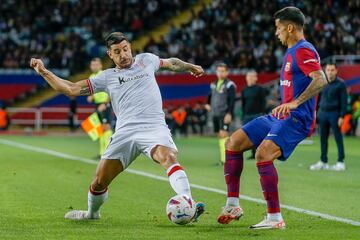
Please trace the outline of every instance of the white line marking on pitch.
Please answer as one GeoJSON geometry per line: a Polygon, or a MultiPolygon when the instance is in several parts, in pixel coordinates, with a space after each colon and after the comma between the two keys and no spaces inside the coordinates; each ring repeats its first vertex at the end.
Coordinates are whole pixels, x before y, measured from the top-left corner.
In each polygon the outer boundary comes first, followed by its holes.
{"type": "MultiPolygon", "coordinates": [[[[48,149],[15,142],[3,139],[0,139],[0,143],[6,145],[23,149],[35,152],[37,152],[54,156],[74,161],[78,161],[90,164],[98,165],[98,161],[90,159],[75,156],[55,151],[48,149]]],[[[326,219],[344,223],[356,226],[360,226],[360,222],[353,220],[340,217],[333,216],[328,214],[321,213],[292,206],[289,205],[281,204],[281,208],[309,215],[314,216],[320,217],[326,219]]],[[[130,173],[163,181],[168,181],[168,178],[145,172],[137,170],[130,169],[125,170],[130,173]]],[[[192,188],[198,189],[221,194],[226,195],[226,191],[219,189],[203,186],[195,184],[190,184],[192,188]]],[[[249,201],[263,204],[267,204],[264,200],[247,196],[242,194],[240,198],[249,201]]]]}

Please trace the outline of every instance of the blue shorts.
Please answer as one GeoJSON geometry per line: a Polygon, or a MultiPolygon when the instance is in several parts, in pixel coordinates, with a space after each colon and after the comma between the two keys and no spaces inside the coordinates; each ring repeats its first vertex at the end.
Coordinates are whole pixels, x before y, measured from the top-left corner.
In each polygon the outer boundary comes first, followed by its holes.
{"type": "Polygon", "coordinates": [[[284,119],[277,119],[271,115],[267,115],[259,117],[253,120],[246,124],[242,128],[256,148],[260,145],[263,140],[271,140],[281,148],[282,154],[278,159],[284,161],[289,157],[294,150],[298,143],[299,143],[309,135],[309,129],[307,129],[305,123],[297,117],[292,115],[284,119]]]}

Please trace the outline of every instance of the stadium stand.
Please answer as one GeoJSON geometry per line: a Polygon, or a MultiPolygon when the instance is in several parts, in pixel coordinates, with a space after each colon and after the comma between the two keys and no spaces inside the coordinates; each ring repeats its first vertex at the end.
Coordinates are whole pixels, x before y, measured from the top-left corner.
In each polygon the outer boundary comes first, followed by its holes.
{"type": "Polygon", "coordinates": [[[24,97],[28,94],[36,92],[38,90],[47,86],[46,82],[39,76],[29,71],[0,71],[0,90],[1,88],[0,100],[4,102],[12,103],[16,99],[20,97],[24,97]]]}
{"type": "Polygon", "coordinates": [[[21,0],[17,1],[4,1],[0,6],[0,68],[27,68],[30,56],[42,57],[50,68],[68,68],[72,74],[84,69],[91,57],[102,55],[104,46],[103,41],[105,35],[112,31],[123,31],[132,39],[163,22],[176,13],[190,6],[194,2],[190,0],[178,1],[169,0],[155,1],[157,0],[145,1],[134,0],[126,1],[94,1],[90,0],[80,1],[46,1],[46,5],[42,0],[32,1],[21,0]]]}
{"type": "MultiPolygon", "coordinates": [[[[272,14],[285,5],[295,5],[303,10],[307,16],[306,38],[317,46],[322,59],[335,55],[360,54],[360,18],[357,14],[360,10],[359,2],[351,0],[347,2],[332,0],[324,2],[279,0],[267,2],[256,0],[218,0],[204,5],[199,14],[193,13],[192,21],[180,26],[167,21],[176,14],[190,8],[199,1],[190,0],[184,1],[157,0],[147,1],[132,0],[119,2],[111,1],[96,1],[54,1],[44,4],[39,0],[30,2],[22,0],[16,2],[8,1],[0,5],[0,68],[27,68],[30,55],[42,57],[49,68],[68,71],[64,76],[72,76],[86,68],[90,57],[104,55],[103,37],[110,31],[123,31],[133,40],[163,24],[171,26],[169,33],[161,37],[149,34],[144,51],[152,52],[162,57],[177,57],[203,66],[211,72],[215,63],[224,60],[231,68],[233,75],[229,76],[237,83],[239,93],[245,83],[243,74],[249,67],[263,73],[259,75],[260,83],[268,83],[277,79],[279,67],[285,50],[274,37],[274,25],[272,14]],[[35,15],[40,10],[46,14],[42,16],[35,15]],[[251,9],[262,9],[254,14],[251,9]]],[[[193,104],[199,101],[204,101],[209,91],[209,83],[216,77],[211,74],[199,79],[195,79],[188,75],[169,75],[165,73],[157,76],[165,105],[193,104]]],[[[0,86],[8,91],[1,94],[0,99],[6,101],[33,91],[40,83],[35,83],[29,78],[23,82],[9,78],[4,79],[0,71],[0,86]]],[[[339,74],[344,80],[353,94],[360,94],[360,65],[351,65],[360,59],[356,58],[350,65],[339,66],[339,74]]],[[[30,105],[40,107],[68,107],[68,98],[63,95],[50,94],[43,102],[30,105]]],[[[90,107],[85,98],[77,98],[78,107],[90,107]]]]}
{"type": "Polygon", "coordinates": [[[194,16],[194,20],[178,29],[173,27],[170,33],[164,39],[163,44],[156,44],[151,40],[145,49],[161,56],[175,56],[209,68],[217,61],[225,61],[230,67],[242,69],[247,68],[254,68],[258,71],[272,72],[278,70],[284,53],[284,49],[274,36],[274,22],[272,14],[284,6],[294,5],[303,10],[307,17],[307,25],[305,31],[306,38],[316,46],[322,59],[332,55],[360,54],[360,6],[359,1],[340,1],[336,0],[324,1],[300,1],[280,0],[276,1],[246,0],[222,0],[213,1],[212,5],[203,9],[198,16],[194,16]],[[253,9],[262,9],[254,14],[253,9]]]}

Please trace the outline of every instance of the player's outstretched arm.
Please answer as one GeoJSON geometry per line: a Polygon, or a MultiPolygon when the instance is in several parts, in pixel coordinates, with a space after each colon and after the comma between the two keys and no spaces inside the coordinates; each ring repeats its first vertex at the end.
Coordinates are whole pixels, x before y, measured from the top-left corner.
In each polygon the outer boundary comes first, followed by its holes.
{"type": "Polygon", "coordinates": [[[34,68],[35,71],[44,78],[53,89],[66,95],[69,96],[90,95],[90,90],[87,84],[86,80],[82,80],[75,83],[72,82],[64,79],[60,78],[53,73],[47,69],[45,67],[41,59],[38,59],[32,58],[30,62],[30,67],[34,68]]]}
{"type": "Polygon", "coordinates": [[[310,73],[309,75],[312,79],[311,83],[308,86],[305,90],[298,98],[291,102],[283,104],[277,107],[272,110],[272,113],[275,117],[280,118],[280,116],[285,116],[289,114],[292,109],[295,109],[303,103],[309,99],[317,95],[328,83],[328,82],[324,73],[322,70],[318,70],[310,73]]]}
{"type": "Polygon", "coordinates": [[[182,72],[188,71],[193,75],[196,77],[202,76],[204,73],[204,71],[202,67],[198,65],[190,64],[192,63],[185,62],[177,58],[170,58],[166,59],[162,59],[162,63],[161,67],[162,69],[166,69],[171,71],[182,72]]]}

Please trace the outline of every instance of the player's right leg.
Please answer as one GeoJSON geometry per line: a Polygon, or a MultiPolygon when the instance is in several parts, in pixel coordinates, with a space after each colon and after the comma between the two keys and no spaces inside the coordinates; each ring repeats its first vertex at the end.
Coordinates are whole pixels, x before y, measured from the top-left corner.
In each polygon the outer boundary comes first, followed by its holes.
{"type": "Polygon", "coordinates": [[[224,168],[224,173],[225,179],[227,186],[227,200],[226,205],[218,217],[218,222],[222,224],[227,224],[233,220],[237,220],[243,215],[243,211],[239,204],[240,178],[242,172],[243,166],[243,152],[247,150],[252,148],[254,145],[243,130],[240,129],[233,133],[230,137],[226,144],[226,158],[224,168]]]}
{"type": "Polygon", "coordinates": [[[100,218],[100,208],[103,203],[107,200],[108,196],[108,187],[111,182],[119,173],[123,171],[122,161],[116,160],[101,160],[98,165],[96,172],[96,175],[90,186],[88,194],[88,210],[74,210],[69,212],[65,214],[65,218],[74,220],[95,219],[100,218]]]}
{"type": "MultiPolygon", "coordinates": [[[[181,195],[185,194],[192,197],[191,192],[190,185],[186,173],[177,160],[177,151],[175,145],[173,147],[169,147],[160,145],[156,145],[150,152],[151,158],[161,164],[166,170],[169,180],[171,186],[176,193],[176,194],[181,195]]],[[[196,211],[192,221],[196,222],[200,216],[204,213],[205,209],[205,204],[201,202],[196,202],[196,211]]],[[[170,137],[169,140],[172,141],[170,137]]]]}

